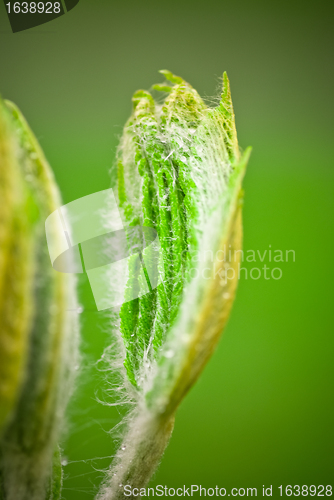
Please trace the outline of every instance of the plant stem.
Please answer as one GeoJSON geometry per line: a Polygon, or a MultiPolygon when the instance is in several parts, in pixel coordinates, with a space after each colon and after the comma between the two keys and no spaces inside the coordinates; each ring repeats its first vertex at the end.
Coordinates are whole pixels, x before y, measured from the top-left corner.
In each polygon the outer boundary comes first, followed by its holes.
{"type": "MultiPolygon", "coordinates": [[[[174,415],[169,416],[150,413],[147,409],[139,412],[131,419],[126,437],[124,439],[121,447],[116,454],[113,465],[108,474],[105,484],[96,500],[113,500],[124,499],[124,487],[128,485],[132,488],[138,488],[145,487],[159,463],[173,431],[174,423],[174,415]]],[[[132,495],[125,495],[129,498],[136,498],[132,495]]]]}

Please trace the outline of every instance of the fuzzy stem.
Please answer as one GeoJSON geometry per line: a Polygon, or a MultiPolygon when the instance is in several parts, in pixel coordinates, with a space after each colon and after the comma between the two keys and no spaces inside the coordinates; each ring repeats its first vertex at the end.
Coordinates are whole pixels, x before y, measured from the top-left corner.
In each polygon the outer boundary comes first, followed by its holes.
{"type": "MultiPolygon", "coordinates": [[[[161,416],[150,413],[146,410],[141,410],[131,421],[129,425],[128,432],[122,444],[115,457],[113,466],[109,472],[105,484],[96,500],[113,500],[124,499],[124,487],[127,485],[138,488],[145,487],[159,463],[173,431],[174,423],[174,415],[170,416],[161,416]]],[[[132,496],[125,495],[129,498],[134,498],[133,494],[132,496]]]]}

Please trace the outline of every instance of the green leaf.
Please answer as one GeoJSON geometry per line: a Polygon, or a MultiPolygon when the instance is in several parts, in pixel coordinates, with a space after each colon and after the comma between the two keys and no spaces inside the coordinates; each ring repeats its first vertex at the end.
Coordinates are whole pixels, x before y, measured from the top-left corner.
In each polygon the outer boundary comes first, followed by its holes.
{"type": "Polygon", "coordinates": [[[5,499],[18,498],[22,500],[45,500],[50,473],[53,453],[60,431],[66,405],[72,390],[74,375],[74,367],[77,363],[77,316],[68,310],[70,301],[76,302],[73,276],[56,272],[52,267],[46,243],[44,224],[47,217],[61,206],[60,195],[51,170],[37,141],[23,117],[14,104],[0,101],[0,169],[1,189],[4,201],[0,218],[0,238],[2,243],[0,251],[0,340],[2,361],[0,369],[0,398],[2,433],[0,441],[0,472],[2,477],[5,499]]]}
{"type": "MultiPolygon", "coordinates": [[[[118,179],[119,205],[124,222],[141,224],[155,228],[159,236],[164,273],[163,283],[149,293],[123,305],[120,310],[120,331],[114,334],[122,336],[125,348],[124,386],[127,393],[125,400],[133,402],[133,409],[127,420],[125,436],[97,499],[124,498],[123,485],[127,484],[139,488],[146,485],[159,462],[172,432],[176,410],[190,387],[195,383],[215,348],[230,313],[237,286],[237,271],[242,241],[241,209],[242,205],[242,182],[249,157],[250,148],[241,156],[238,145],[229,82],[225,72],[220,104],[214,109],[208,108],[195,90],[181,78],[164,69],[162,73],[173,87],[153,86],[169,93],[162,105],[156,105],[151,95],[145,91],[135,92],[133,113],[126,125],[118,152],[119,175],[118,179]],[[221,259],[225,248],[231,250],[221,259]]],[[[132,272],[128,287],[136,287],[140,276],[132,272]]]]}
{"type": "Polygon", "coordinates": [[[24,367],[27,358],[29,329],[31,324],[32,308],[32,298],[30,292],[33,280],[33,253],[34,249],[33,232],[33,220],[26,208],[32,205],[31,192],[21,175],[19,163],[16,153],[19,146],[9,112],[0,99],[0,197],[1,201],[0,224],[0,358],[0,438],[16,404],[24,376],[24,367]]]}

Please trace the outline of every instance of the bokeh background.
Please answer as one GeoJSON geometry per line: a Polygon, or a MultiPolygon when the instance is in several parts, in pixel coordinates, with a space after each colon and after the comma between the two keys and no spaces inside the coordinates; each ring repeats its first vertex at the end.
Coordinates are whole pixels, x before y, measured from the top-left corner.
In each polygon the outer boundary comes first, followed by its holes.
{"type": "MultiPolygon", "coordinates": [[[[77,8],[48,24],[12,35],[4,5],[0,3],[0,89],[2,96],[16,102],[33,128],[53,168],[65,203],[110,187],[117,141],[131,110],[131,93],[163,80],[156,71],[166,68],[188,80],[207,99],[217,95],[221,75],[226,69],[231,82],[240,146],[254,146],[245,182],[244,225],[244,248],[262,252],[270,249],[295,250],[295,261],[281,263],[282,279],[242,279],[229,323],[213,358],[177,413],[175,431],[158,470],[151,483],[174,487],[197,484],[207,487],[257,487],[261,496],[263,486],[273,485],[276,498],[278,485],[333,484],[334,475],[333,262],[334,227],[333,112],[333,6],[328,2],[258,2],[214,0],[196,1],[146,1],[80,0],[77,8]]],[[[68,428],[63,442],[65,479],[63,494],[65,500],[91,500],[115,449],[109,430],[119,422],[123,410],[101,404],[98,400],[111,403],[97,362],[109,341],[109,315],[86,308],[81,314],[83,367],[69,411],[68,428]]],[[[80,295],[87,306],[91,300],[86,282],[80,281],[80,295]]],[[[247,268],[264,266],[258,258],[256,263],[244,263],[247,268]]],[[[269,262],[268,251],[264,263],[271,268],[277,265],[269,262]]]]}

